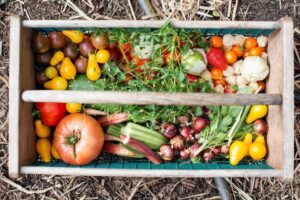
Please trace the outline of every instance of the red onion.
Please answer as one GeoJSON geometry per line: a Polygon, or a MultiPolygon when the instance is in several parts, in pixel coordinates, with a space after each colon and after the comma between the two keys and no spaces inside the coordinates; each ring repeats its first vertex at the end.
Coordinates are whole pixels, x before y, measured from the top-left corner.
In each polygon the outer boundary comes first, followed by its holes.
{"type": "Polygon", "coordinates": [[[162,132],[165,137],[169,139],[173,138],[176,134],[177,136],[178,131],[177,126],[176,128],[175,124],[169,123],[164,123],[162,128],[162,132]]]}
{"type": "Polygon", "coordinates": [[[180,151],[180,155],[181,159],[188,159],[190,156],[190,151],[187,149],[183,149],[180,151]]]}
{"type": "Polygon", "coordinates": [[[214,157],[214,155],[212,151],[208,149],[209,150],[205,150],[202,155],[202,157],[205,162],[211,161],[214,157]]]}
{"type": "Polygon", "coordinates": [[[196,132],[200,132],[201,131],[206,127],[207,123],[207,119],[202,117],[197,117],[195,118],[193,124],[194,122],[194,128],[196,132]]]}
{"type": "Polygon", "coordinates": [[[210,111],[208,107],[204,106],[203,105],[202,110],[205,114],[208,114],[210,111]]]}
{"type": "Polygon", "coordinates": [[[268,125],[265,120],[261,119],[257,119],[253,124],[254,132],[258,134],[263,134],[267,133],[268,129],[268,125]]]}
{"type": "Polygon", "coordinates": [[[170,144],[165,144],[161,146],[160,149],[159,154],[163,160],[169,161],[173,159],[175,154],[175,153],[170,144]]]}
{"type": "Polygon", "coordinates": [[[181,115],[183,116],[178,116],[177,119],[181,126],[185,126],[189,123],[190,117],[187,115],[181,115]]]}
{"type": "Polygon", "coordinates": [[[193,132],[192,129],[190,127],[186,126],[185,126],[181,129],[180,134],[180,135],[184,137],[186,141],[190,141],[194,139],[193,134],[192,136],[193,132]]]}
{"type": "Polygon", "coordinates": [[[221,146],[221,153],[224,154],[228,154],[229,152],[229,147],[228,146],[224,144],[224,145],[221,146]]]}
{"type": "Polygon", "coordinates": [[[197,156],[198,155],[195,155],[198,150],[200,147],[199,143],[195,143],[189,148],[190,154],[190,158],[193,158],[197,156]]]}
{"type": "Polygon", "coordinates": [[[185,146],[185,139],[180,135],[178,135],[176,136],[170,140],[171,145],[173,149],[180,150],[184,148],[185,146]]]}
{"type": "Polygon", "coordinates": [[[218,147],[214,147],[212,150],[212,151],[214,154],[215,155],[219,155],[221,152],[221,147],[220,146],[218,147]]]}

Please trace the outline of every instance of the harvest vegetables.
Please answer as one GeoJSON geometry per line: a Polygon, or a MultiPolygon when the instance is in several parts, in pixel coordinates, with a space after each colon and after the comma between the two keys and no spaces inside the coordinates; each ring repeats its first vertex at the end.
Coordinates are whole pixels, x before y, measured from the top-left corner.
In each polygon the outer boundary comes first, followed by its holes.
{"type": "MultiPolygon", "coordinates": [[[[37,33],[32,37],[32,46],[35,53],[36,77],[39,89],[60,90],[107,91],[123,91],[128,92],[143,91],[209,93],[231,93],[252,94],[265,91],[266,85],[265,80],[269,73],[267,50],[267,38],[262,35],[257,37],[227,34],[220,36],[205,36],[198,30],[175,29],[169,22],[158,29],[109,29],[65,30],[61,32],[37,33]]],[[[260,161],[264,159],[267,153],[265,139],[268,129],[266,117],[269,108],[265,105],[223,106],[130,105],[90,104],[71,102],[64,104],[42,102],[35,105],[40,114],[35,116],[35,130],[37,137],[37,150],[42,161],[49,162],[54,159],[60,159],[67,163],[75,165],[84,165],[105,154],[110,154],[137,159],[148,159],[155,164],[179,160],[189,160],[194,163],[227,160],[232,166],[250,160],[260,161]]]]}

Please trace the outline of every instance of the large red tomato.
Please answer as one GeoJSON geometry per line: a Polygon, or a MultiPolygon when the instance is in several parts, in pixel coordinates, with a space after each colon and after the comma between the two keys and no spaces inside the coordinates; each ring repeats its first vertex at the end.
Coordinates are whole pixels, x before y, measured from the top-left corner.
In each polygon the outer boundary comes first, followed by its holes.
{"type": "Polygon", "coordinates": [[[38,109],[40,113],[41,119],[45,125],[46,124],[48,126],[56,126],[59,122],[66,114],[66,104],[64,103],[45,102],[39,102],[41,103],[36,103],[37,109],[38,109]]]}
{"type": "Polygon", "coordinates": [[[69,164],[76,165],[83,165],[87,164],[93,160],[98,156],[101,151],[104,141],[104,134],[102,129],[99,123],[95,119],[88,115],[79,113],[68,115],[61,120],[55,129],[54,138],[53,144],[59,155],[63,161],[69,164]]]}

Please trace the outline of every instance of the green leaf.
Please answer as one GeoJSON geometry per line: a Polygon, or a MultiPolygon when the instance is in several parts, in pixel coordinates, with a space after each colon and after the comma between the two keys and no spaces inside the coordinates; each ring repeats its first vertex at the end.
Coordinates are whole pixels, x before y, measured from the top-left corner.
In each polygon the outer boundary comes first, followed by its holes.
{"type": "Polygon", "coordinates": [[[197,116],[202,116],[203,114],[203,112],[202,107],[198,106],[195,108],[194,115],[197,116]]]}
{"type": "Polygon", "coordinates": [[[118,72],[117,79],[118,81],[122,81],[126,79],[126,77],[124,73],[120,72],[119,74],[118,72]]]}

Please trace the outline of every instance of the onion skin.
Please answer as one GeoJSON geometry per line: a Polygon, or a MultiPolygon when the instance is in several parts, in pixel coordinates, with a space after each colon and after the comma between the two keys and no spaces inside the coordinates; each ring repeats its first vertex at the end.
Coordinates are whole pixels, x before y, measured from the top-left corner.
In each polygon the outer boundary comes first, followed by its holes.
{"type": "Polygon", "coordinates": [[[176,124],[168,123],[164,123],[162,129],[162,133],[166,138],[171,139],[176,135],[178,134],[178,130],[176,126],[174,125],[176,124]]]}
{"type": "Polygon", "coordinates": [[[187,115],[181,115],[183,116],[179,116],[178,115],[177,120],[180,124],[180,126],[185,126],[189,123],[190,117],[187,115]]]}
{"type": "Polygon", "coordinates": [[[197,156],[196,154],[195,156],[195,154],[200,147],[199,143],[194,143],[189,149],[190,153],[190,157],[191,159],[197,156]]]}
{"type": "Polygon", "coordinates": [[[184,137],[186,141],[192,141],[194,138],[192,134],[194,133],[194,130],[192,129],[188,126],[184,126],[182,129],[181,128],[180,135],[184,137]]]}
{"type": "Polygon", "coordinates": [[[172,148],[177,150],[181,150],[185,148],[185,140],[183,136],[179,135],[176,136],[170,140],[171,146],[172,148]]]}
{"type": "Polygon", "coordinates": [[[190,151],[187,149],[182,149],[180,152],[180,158],[183,159],[188,159],[190,156],[190,151]]]}
{"type": "Polygon", "coordinates": [[[202,155],[203,160],[206,162],[207,162],[211,161],[214,157],[215,156],[211,150],[205,150],[202,155]]]}
{"type": "Polygon", "coordinates": [[[175,153],[170,144],[165,144],[161,146],[160,149],[159,154],[162,159],[166,161],[169,161],[173,159],[175,155],[175,153]]]}
{"type": "Polygon", "coordinates": [[[193,125],[194,123],[194,128],[196,132],[200,132],[206,127],[207,123],[207,119],[202,117],[196,117],[194,120],[193,125]]]}
{"type": "Polygon", "coordinates": [[[261,119],[257,119],[253,124],[253,128],[255,133],[258,134],[266,134],[268,130],[268,125],[265,120],[261,119]]]}
{"type": "Polygon", "coordinates": [[[221,154],[221,147],[214,147],[212,150],[212,151],[214,155],[218,155],[221,154]]]}
{"type": "Polygon", "coordinates": [[[221,153],[224,154],[229,154],[229,147],[228,146],[224,144],[224,145],[221,146],[221,153]]]}

